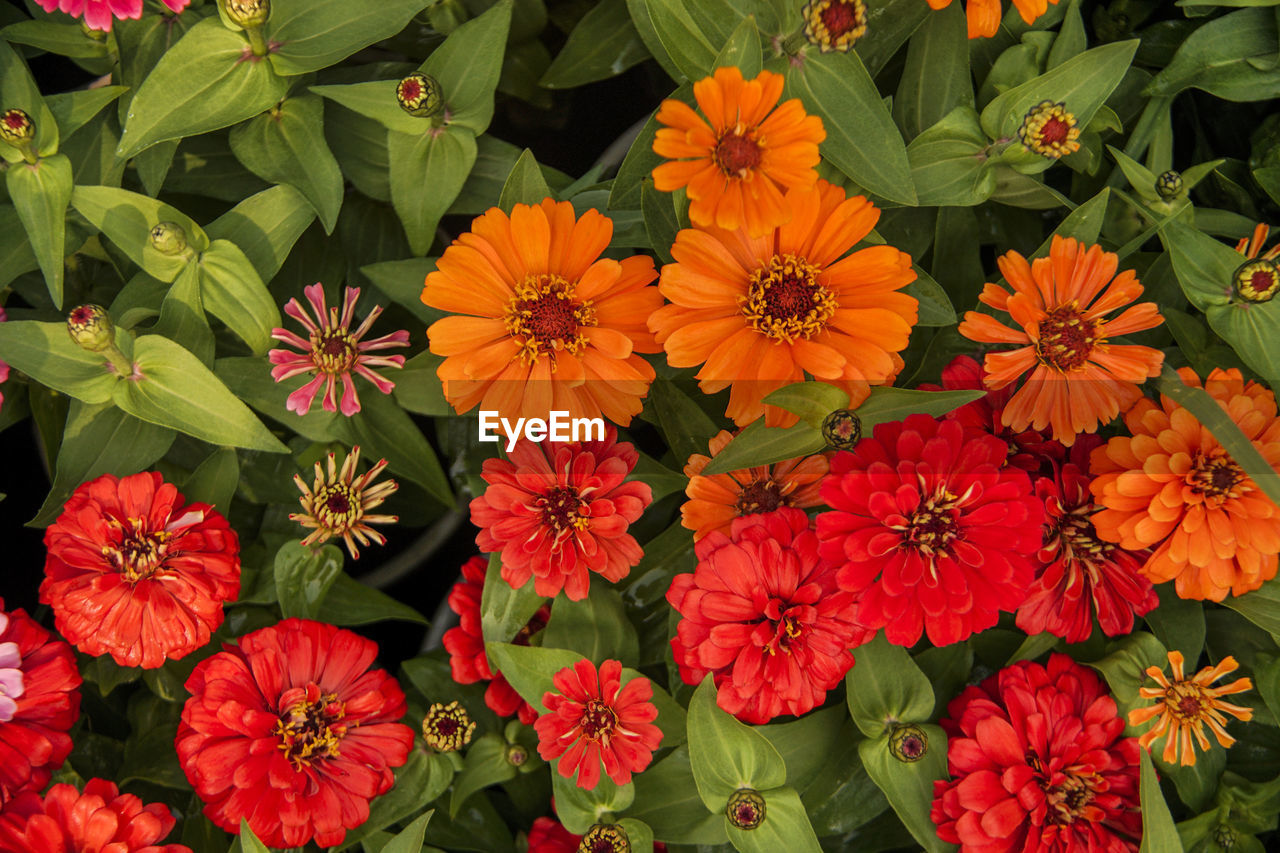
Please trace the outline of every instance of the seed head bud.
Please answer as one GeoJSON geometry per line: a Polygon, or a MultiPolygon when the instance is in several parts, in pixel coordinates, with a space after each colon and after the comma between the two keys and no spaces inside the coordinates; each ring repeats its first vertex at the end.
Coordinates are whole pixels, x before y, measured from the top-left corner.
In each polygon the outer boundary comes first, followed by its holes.
{"type": "Polygon", "coordinates": [[[811,0],[800,10],[804,23],[804,34],[808,42],[818,47],[821,52],[850,52],[858,40],[867,32],[868,10],[865,0],[811,0]]]}
{"type": "Polygon", "coordinates": [[[523,746],[519,744],[510,744],[507,749],[505,756],[508,763],[515,767],[520,767],[527,763],[529,756],[528,750],[523,746]]]}
{"type": "Polygon", "coordinates": [[[1224,850],[1230,851],[1236,846],[1237,840],[1236,834],[1233,828],[1229,825],[1224,823],[1220,823],[1215,828],[1213,832],[1213,842],[1219,847],[1224,850]]]}
{"type": "Polygon", "coordinates": [[[578,847],[578,853],[630,853],[631,845],[627,834],[621,825],[607,824],[594,824],[582,838],[578,847]]]}
{"type": "Polygon", "coordinates": [[[928,750],[928,735],[920,726],[913,724],[901,724],[894,727],[889,740],[889,749],[894,758],[905,763],[913,763],[918,761],[926,755],[928,750]]]}
{"type": "Polygon", "coordinates": [[[430,117],[442,111],[444,107],[443,93],[440,84],[430,76],[415,72],[407,76],[398,84],[396,92],[398,104],[409,114],[416,117],[430,117]]]}
{"type": "Polygon", "coordinates": [[[824,420],[821,429],[824,438],[831,447],[844,450],[852,449],[860,440],[862,432],[860,419],[856,413],[847,409],[842,409],[831,412],[824,420]]]}
{"type": "Polygon", "coordinates": [[[15,147],[22,147],[35,138],[35,124],[27,113],[19,109],[7,109],[0,117],[0,139],[15,147]]]}
{"type": "Polygon", "coordinates": [[[1241,300],[1252,303],[1263,303],[1271,301],[1280,289],[1280,268],[1272,261],[1265,258],[1258,258],[1247,262],[1239,267],[1233,275],[1234,294],[1241,300]]]}
{"type": "Polygon", "coordinates": [[[269,19],[271,10],[270,0],[226,0],[225,8],[228,18],[238,25],[247,29],[261,26],[269,19]]]}
{"type": "Polygon", "coordinates": [[[469,744],[476,727],[466,711],[456,700],[447,705],[436,703],[430,706],[422,725],[425,742],[437,751],[444,753],[457,751],[469,744]]]}
{"type": "Polygon", "coordinates": [[[746,830],[753,830],[759,827],[764,821],[766,817],[766,804],[764,798],[758,791],[748,788],[743,788],[734,792],[729,799],[726,808],[726,816],[735,827],[746,830]]]}
{"type": "Polygon", "coordinates": [[[77,345],[90,352],[102,352],[114,346],[115,336],[114,325],[106,309],[99,305],[88,304],[75,307],[68,316],[67,325],[69,336],[77,345]]]}
{"type": "Polygon", "coordinates": [[[150,232],[150,240],[152,247],[162,254],[173,256],[179,255],[186,251],[188,244],[186,234],[182,226],[172,222],[161,222],[152,228],[150,232]]]}
{"type": "Polygon", "coordinates": [[[1178,171],[1168,170],[1158,176],[1155,183],[1155,190],[1162,200],[1167,201],[1172,200],[1182,193],[1184,185],[1182,176],[1178,171]]]}

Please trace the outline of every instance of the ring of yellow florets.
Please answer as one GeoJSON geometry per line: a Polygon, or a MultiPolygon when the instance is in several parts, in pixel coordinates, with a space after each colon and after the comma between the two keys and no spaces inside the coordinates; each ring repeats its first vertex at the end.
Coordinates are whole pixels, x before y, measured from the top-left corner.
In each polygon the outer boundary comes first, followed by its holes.
{"type": "Polygon", "coordinates": [[[630,853],[631,849],[629,838],[622,825],[597,824],[592,826],[580,841],[578,849],[579,853],[630,853]]]}
{"type": "Polygon", "coordinates": [[[35,129],[33,121],[27,113],[19,109],[7,109],[0,117],[0,139],[13,145],[18,145],[29,141],[35,137],[35,129]]]}
{"type": "Polygon", "coordinates": [[[548,354],[554,362],[555,355],[563,351],[576,356],[585,348],[587,341],[579,329],[596,325],[594,309],[590,300],[580,302],[575,299],[575,285],[556,274],[540,274],[527,277],[515,289],[515,296],[509,301],[504,318],[506,329],[513,338],[521,339],[518,356],[526,363],[531,364],[548,354]]]}
{"type": "Polygon", "coordinates": [[[325,757],[332,758],[340,755],[340,744],[348,728],[343,722],[345,715],[345,705],[333,693],[320,694],[315,686],[311,685],[314,689],[285,708],[276,723],[273,733],[280,738],[279,748],[296,769],[310,765],[315,759],[325,757]]]}
{"type": "Polygon", "coordinates": [[[788,254],[774,255],[767,265],[761,267],[750,275],[746,295],[737,297],[740,309],[751,327],[776,341],[791,343],[798,339],[810,339],[823,329],[838,307],[835,295],[818,282],[819,268],[809,263],[803,258],[788,254]]]}
{"type": "Polygon", "coordinates": [[[466,711],[456,700],[447,705],[436,703],[430,706],[422,724],[424,739],[427,745],[440,752],[444,753],[457,751],[470,743],[476,727],[466,711]]]}
{"type": "Polygon", "coordinates": [[[764,821],[766,817],[766,803],[762,795],[754,789],[744,788],[734,792],[727,802],[725,812],[729,820],[735,827],[745,830],[753,830],[759,827],[764,821]]]}
{"type": "Polygon", "coordinates": [[[328,329],[319,329],[310,336],[312,361],[318,371],[324,374],[338,376],[348,373],[356,364],[359,354],[358,343],[345,327],[328,329]]]}
{"type": "Polygon", "coordinates": [[[415,72],[402,79],[397,86],[396,93],[398,104],[408,113],[416,117],[429,117],[441,111],[444,105],[443,93],[439,83],[433,77],[415,72]]]}
{"type": "Polygon", "coordinates": [[[928,753],[928,735],[920,726],[913,724],[902,724],[894,727],[889,740],[889,749],[894,758],[904,763],[913,763],[920,760],[928,753]]]}
{"type": "Polygon", "coordinates": [[[1078,138],[1080,133],[1075,116],[1066,110],[1064,102],[1054,103],[1046,99],[1028,111],[1018,132],[1020,142],[1030,150],[1045,157],[1055,159],[1079,150],[1078,138]]]}
{"type": "Polygon", "coordinates": [[[804,31],[807,40],[824,52],[848,52],[867,31],[867,7],[864,0],[811,0],[803,7],[804,31]]]}
{"type": "Polygon", "coordinates": [[[858,444],[862,436],[862,425],[859,417],[854,411],[846,409],[840,409],[832,412],[824,418],[821,428],[822,434],[828,445],[836,449],[849,450],[858,444]]]}
{"type": "Polygon", "coordinates": [[[340,481],[323,486],[315,493],[313,514],[321,529],[330,531],[332,535],[340,535],[354,527],[364,515],[362,496],[348,483],[340,481]]]}
{"type": "Polygon", "coordinates": [[[1253,303],[1268,303],[1280,290],[1280,269],[1274,262],[1264,259],[1256,259],[1248,262],[1239,267],[1233,276],[1234,293],[1242,300],[1253,303]]]}
{"type": "Polygon", "coordinates": [[[1158,176],[1155,183],[1155,190],[1162,200],[1169,201],[1175,198],[1183,191],[1184,183],[1181,174],[1174,170],[1167,170],[1158,176]]]}

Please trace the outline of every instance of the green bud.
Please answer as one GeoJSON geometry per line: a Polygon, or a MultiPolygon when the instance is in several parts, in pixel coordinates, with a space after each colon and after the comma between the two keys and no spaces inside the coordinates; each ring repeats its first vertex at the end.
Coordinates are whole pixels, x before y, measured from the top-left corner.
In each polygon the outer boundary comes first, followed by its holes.
{"type": "Polygon", "coordinates": [[[225,10],[229,19],[236,24],[245,28],[252,28],[261,26],[269,19],[271,10],[270,0],[226,0],[225,10]]]}
{"type": "Polygon", "coordinates": [[[89,304],[80,306],[72,310],[68,316],[67,325],[69,335],[76,344],[90,352],[102,352],[114,346],[115,334],[114,325],[106,309],[101,306],[89,304]]]}
{"type": "Polygon", "coordinates": [[[622,825],[608,824],[594,824],[582,838],[579,844],[578,853],[601,853],[606,850],[610,853],[630,853],[631,849],[629,838],[622,825]]]}
{"type": "Polygon", "coordinates": [[[529,752],[525,747],[519,744],[510,744],[507,749],[505,756],[508,763],[515,767],[521,767],[529,760],[529,752]]]}
{"type": "Polygon", "coordinates": [[[743,830],[753,830],[759,827],[764,821],[766,817],[766,804],[764,798],[758,791],[748,788],[742,788],[733,793],[727,803],[725,813],[732,825],[743,830]]]}
{"type": "Polygon", "coordinates": [[[1243,263],[1233,275],[1234,294],[1241,300],[1252,303],[1263,303],[1271,301],[1280,289],[1280,268],[1273,262],[1264,258],[1260,258],[1243,263]]]}
{"type": "Polygon", "coordinates": [[[35,137],[35,124],[27,113],[19,109],[7,109],[0,117],[0,139],[15,147],[23,147],[35,137]]]}
{"type": "Polygon", "coordinates": [[[853,410],[841,409],[831,412],[823,421],[821,429],[824,438],[830,447],[845,450],[852,449],[860,441],[862,434],[860,418],[853,410]]]}
{"type": "Polygon", "coordinates": [[[926,755],[928,750],[928,735],[920,726],[913,724],[900,724],[895,726],[889,740],[889,749],[894,758],[905,763],[913,763],[918,761],[926,755]]]}
{"type": "Polygon", "coordinates": [[[150,230],[150,239],[152,247],[162,254],[173,256],[179,255],[186,251],[188,244],[185,231],[180,225],[170,222],[161,222],[150,230]]]}
{"type": "Polygon", "coordinates": [[[1229,825],[1224,823],[1220,823],[1215,828],[1213,832],[1213,842],[1219,847],[1224,850],[1231,850],[1236,846],[1237,840],[1236,834],[1233,828],[1229,825]]]}
{"type": "Polygon", "coordinates": [[[441,86],[435,79],[427,75],[415,72],[402,79],[396,88],[397,101],[404,111],[415,117],[429,117],[440,113],[444,108],[444,100],[441,86]]]}
{"type": "Polygon", "coordinates": [[[1184,186],[1181,174],[1174,170],[1168,170],[1158,176],[1155,183],[1155,190],[1162,200],[1171,201],[1182,193],[1184,186]]]}

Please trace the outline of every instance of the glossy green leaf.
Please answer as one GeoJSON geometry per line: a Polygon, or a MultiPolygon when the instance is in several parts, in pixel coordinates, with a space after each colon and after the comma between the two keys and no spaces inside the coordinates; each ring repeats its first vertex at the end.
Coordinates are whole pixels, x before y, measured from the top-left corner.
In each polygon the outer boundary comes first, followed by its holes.
{"type": "Polygon", "coordinates": [[[969,47],[965,11],[957,4],[953,3],[929,15],[910,40],[905,66],[894,102],[894,117],[908,139],[912,139],[944,118],[955,108],[961,106],[974,107],[974,97],[969,60],[969,47]]]}
{"type": "Polygon", "coordinates": [[[171,223],[182,228],[189,248],[196,253],[206,250],[210,244],[206,233],[195,221],[170,205],[144,195],[117,188],[77,186],[71,197],[71,205],[106,236],[135,263],[152,276],[166,282],[172,282],[187,267],[189,260],[187,254],[165,254],[156,249],[150,237],[152,229],[162,223],[171,223]]]}
{"type": "Polygon", "coordinates": [[[342,551],[333,545],[315,547],[302,545],[300,541],[289,541],[276,552],[273,567],[277,597],[283,616],[314,619],[319,612],[320,606],[342,569],[344,560],[342,551]]]}
{"type": "Polygon", "coordinates": [[[715,68],[731,66],[739,68],[744,78],[749,79],[755,78],[759,73],[763,64],[763,58],[761,46],[761,32],[754,15],[748,15],[739,23],[718,53],[714,62],[715,68]]]}
{"type": "Polygon", "coordinates": [[[379,853],[420,853],[423,849],[423,839],[428,823],[434,814],[434,810],[429,810],[418,817],[408,826],[389,840],[388,840],[379,853]]]}
{"type": "Polygon", "coordinates": [[[201,294],[199,269],[193,264],[188,264],[165,295],[160,308],[160,317],[149,332],[162,335],[180,344],[191,352],[207,367],[213,364],[215,348],[214,336],[204,312],[201,294]]]}
{"type": "Polygon", "coordinates": [[[552,195],[550,190],[533,154],[529,149],[525,149],[517,160],[503,186],[497,206],[509,214],[516,203],[535,206],[552,195]]]}
{"type": "Polygon", "coordinates": [[[389,469],[422,486],[430,496],[446,507],[454,506],[453,492],[434,451],[412,419],[390,397],[369,386],[361,398],[362,410],[346,421],[351,443],[360,445],[367,453],[369,458],[383,457],[387,459],[389,469]]]}
{"type": "Polygon", "coordinates": [[[194,135],[229,126],[271,108],[286,94],[288,82],[273,72],[269,63],[247,58],[248,44],[241,34],[229,31],[217,19],[207,18],[197,24],[175,45],[166,52],[139,88],[130,103],[124,130],[117,152],[120,157],[130,157],[159,142],[194,135]]]}
{"type": "Polygon", "coordinates": [[[639,661],[639,643],[635,628],[629,620],[621,597],[617,591],[600,584],[593,584],[586,599],[579,601],[571,601],[561,593],[553,602],[550,619],[541,638],[545,647],[570,649],[595,662],[616,658],[627,666],[637,666],[639,661]]]}
{"type": "Polygon", "coordinates": [[[539,81],[539,85],[551,89],[566,89],[615,76],[648,57],[649,53],[631,20],[625,0],[604,0],[588,10],[570,33],[564,46],[539,81]]]}
{"type": "Polygon", "coordinates": [[[254,266],[236,244],[220,239],[212,242],[207,250],[202,253],[199,260],[202,299],[207,310],[220,319],[247,344],[255,354],[263,354],[272,346],[271,329],[281,326],[281,316],[275,300],[258,275],[254,266]]]}
{"type": "Polygon", "coordinates": [[[272,0],[270,16],[264,28],[267,41],[278,44],[269,55],[270,66],[280,75],[295,75],[315,71],[334,65],[362,48],[397,34],[428,4],[427,0],[272,0]]]}
{"type": "Polygon", "coordinates": [[[467,798],[484,788],[515,778],[518,770],[506,760],[507,745],[502,736],[496,733],[489,733],[478,738],[468,747],[462,769],[456,777],[450,802],[450,814],[454,818],[467,798]]]}
{"type": "Polygon", "coordinates": [[[460,191],[476,158],[477,150],[474,133],[464,127],[449,127],[437,135],[410,136],[395,132],[388,134],[388,148],[391,159],[391,190],[392,202],[415,254],[426,255],[436,237],[436,226],[460,191]]]}
{"type": "Polygon", "coordinates": [[[508,0],[499,0],[490,9],[454,30],[420,67],[420,71],[436,79],[441,85],[447,108],[449,123],[479,134],[487,128],[492,118],[494,106],[493,98],[500,74],[511,19],[512,3],[508,0]]]}
{"type": "Polygon", "coordinates": [[[118,378],[103,355],[84,351],[70,339],[65,322],[11,321],[0,323],[0,359],[45,386],[89,404],[107,403],[118,378]]]}
{"type": "Polygon", "coordinates": [[[855,665],[845,677],[846,691],[850,714],[864,735],[874,740],[884,734],[896,723],[922,723],[930,718],[935,702],[934,692],[928,679],[903,648],[890,644],[881,631],[869,642],[859,647],[855,665]]]}
{"type": "Polygon", "coordinates": [[[208,225],[207,234],[209,238],[227,240],[239,246],[263,281],[270,281],[280,269],[298,239],[316,216],[311,206],[299,191],[288,185],[279,185],[260,192],[246,199],[208,225]]]}
{"type": "Polygon", "coordinates": [[[919,844],[931,853],[942,853],[954,848],[938,837],[936,827],[929,816],[934,796],[933,782],[947,777],[947,738],[945,732],[937,725],[921,725],[929,743],[925,755],[915,762],[904,762],[894,756],[889,745],[889,733],[859,742],[859,753],[868,774],[882,790],[893,809],[919,844]]]}
{"type": "Polygon", "coordinates": [[[906,149],[920,205],[973,206],[987,199],[995,191],[996,177],[986,154],[988,141],[979,124],[979,117],[972,107],[959,106],[938,122],[915,138],[906,149]]]}
{"type": "Polygon", "coordinates": [[[391,620],[427,625],[428,619],[411,607],[341,572],[330,587],[320,606],[316,617],[318,621],[341,626],[356,626],[391,620]]]}
{"type": "Polygon", "coordinates": [[[1277,21],[1273,10],[1252,7],[1228,14],[1199,26],[1182,42],[1173,58],[1150,83],[1144,94],[1169,97],[1188,88],[1198,88],[1229,101],[1273,100],[1280,91],[1280,65],[1276,64],[1277,21]]]}
{"type": "Polygon", "coordinates": [[[731,795],[742,787],[761,791],[785,785],[787,774],[783,758],[765,737],[718,707],[716,703],[717,690],[709,674],[694,693],[689,705],[687,722],[691,767],[700,797],[708,810],[722,813],[731,795]]]}
{"type": "Polygon", "coordinates": [[[1140,799],[1143,829],[1141,844],[1139,849],[1140,853],[1181,853],[1182,847],[1167,804],[1161,791],[1150,757],[1145,750],[1139,750],[1140,770],[1140,799]]]}
{"type": "Polygon", "coordinates": [[[183,483],[182,491],[188,502],[198,501],[209,504],[226,517],[229,513],[229,507],[238,486],[240,471],[239,459],[235,450],[228,448],[217,448],[196,467],[183,483]]]}
{"type": "Polygon", "coordinates": [[[6,174],[6,185],[9,197],[26,231],[30,245],[44,274],[47,288],[55,306],[62,306],[67,208],[72,195],[73,183],[71,162],[64,154],[57,154],[40,159],[36,164],[18,163],[10,165],[6,174]]]}
{"type": "Polygon", "coordinates": [[[740,853],[773,853],[780,850],[786,850],[790,853],[819,853],[823,850],[799,796],[792,787],[781,787],[761,792],[766,804],[765,818],[759,826],[749,831],[734,826],[725,817],[726,831],[730,841],[740,853]]]}

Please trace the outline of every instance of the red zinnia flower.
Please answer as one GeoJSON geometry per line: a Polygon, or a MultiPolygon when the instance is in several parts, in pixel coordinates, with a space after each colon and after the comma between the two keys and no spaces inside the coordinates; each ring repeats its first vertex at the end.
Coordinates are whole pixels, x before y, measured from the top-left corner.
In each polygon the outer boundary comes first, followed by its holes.
{"type": "Polygon", "coordinates": [[[224,619],[222,603],[236,600],[240,587],[239,539],[221,514],[203,502],[183,506],[183,496],[157,472],[145,472],[121,478],[106,474],[78,487],[57,520],[46,532],[46,577],[40,588],[40,601],[53,607],[56,629],[83,653],[96,656],[108,654],[121,666],[159,667],[168,659],[179,659],[207,644],[224,619]]]}
{"type": "Polygon", "coordinates": [[[481,529],[476,541],[482,552],[502,551],[502,578],[518,589],[533,576],[537,596],[554,597],[563,589],[570,600],[579,601],[588,595],[590,569],[614,583],[626,576],[644,554],[635,539],[625,531],[653,500],[650,486],[637,482],[623,483],[639,459],[633,444],[616,442],[616,432],[610,425],[602,441],[543,444],[521,439],[507,460],[486,459],[481,474],[489,488],[470,503],[472,522],[481,529]]]}
{"type": "Polygon", "coordinates": [[[377,645],[355,633],[318,622],[293,618],[251,633],[197,665],[185,686],[192,696],[185,704],[175,744],[184,772],[205,804],[204,814],[221,828],[235,833],[242,817],[265,844],[274,848],[299,847],[314,839],[320,847],[341,844],[346,833],[369,819],[369,800],[386,792],[395,782],[390,768],[404,764],[414,740],[414,730],[397,722],[406,712],[406,699],[396,680],[381,670],[368,670],[377,655],[377,645]]]}
{"type": "Polygon", "coordinates": [[[666,598],[682,617],[671,644],[682,680],[697,685],[709,671],[715,674],[718,707],[748,722],[762,724],[781,714],[800,715],[821,704],[855,662],[848,649],[865,641],[868,633],[853,621],[854,597],[838,588],[835,569],[820,562],[817,538],[804,511],[786,506],[770,513],[733,519],[730,535],[714,530],[695,544],[698,563],[694,573],[675,576],[666,598]]]}
{"type": "Polygon", "coordinates": [[[851,452],[841,452],[832,459],[831,476],[822,483],[822,495],[833,511],[818,515],[817,526],[823,560],[839,568],[838,586],[857,595],[855,620],[873,630],[885,626],[888,641],[908,647],[918,641],[923,630],[936,647],[962,641],[972,634],[995,625],[1000,611],[1013,612],[1022,602],[1036,572],[1031,557],[1040,546],[1044,508],[1032,493],[1030,480],[1025,471],[1005,465],[1009,445],[995,437],[965,430],[959,422],[912,414],[905,421],[882,423],[851,452]]]}
{"type": "Polygon", "coordinates": [[[1139,573],[1146,554],[1134,554],[1099,538],[1090,518],[1097,508],[1089,491],[1088,454],[1103,441],[1095,435],[1084,435],[1071,449],[1068,463],[1059,467],[1055,475],[1036,479],[1036,495],[1045,505],[1044,545],[1036,555],[1043,567],[1017,614],[1017,626],[1029,634],[1047,632],[1073,643],[1085,641],[1092,634],[1094,612],[1106,636],[1126,635],[1132,630],[1135,617],[1144,615],[1160,603],[1151,582],[1139,573]]]}
{"type": "Polygon", "coordinates": [[[539,754],[546,761],[558,759],[558,773],[567,778],[577,773],[576,785],[593,790],[600,780],[601,768],[618,785],[626,785],[634,772],[640,772],[648,766],[663,737],[662,731],[652,722],[658,715],[649,678],[635,677],[624,686],[621,682],[621,663],[616,660],[604,660],[598,671],[590,661],[583,660],[554,674],[553,683],[557,691],[544,693],[542,703],[548,710],[537,719],[535,726],[539,739],[539,754]]]}
{"type": "MultiPolygon", "coordinates": [[[[36,0],[45,11],[51,12],[57,9],[73,17],[79,17],[83,15],[84,23],[91,29],[102,31],[111,31],[114,18],[135,20],[141,17],[143,6],[143,0],[36,0]]],[[[161,0],[168,9],[176,13],[183,11],[191,0],[161,0]]]]}
{"type": "Polygon", "coordinates": [[[48,784],[52,771],[62,765],[72,748],[72,742],[67,733],[78,718],[81,680],[70,646],[56,639],[20,609],[5,613],[0,598],[0,807],[25,790],[41,790],[48,784]]]}
{"type": "MultiPolygon", "coordinates": [[[[448,596],[449,607],[459,616],[459,625],[444,633],[443,645],[449,653],[452,679],[460,684],[470,684],[483,680],[489,681],[484,697],[486,705],[499,716],[507,717],[517,713],[521,722],[530,726],[536,719],[539,713],[512,688],[503,675],[492,670],[485,652],[481,621],[481,602],[488,560],[477,555],[468,560],[461,568],[463,579],[454,585],[448,596]]],[[[530,637],[545,627],[550,616],[550,608],[544,604],[512,641],[515,645],[528,645],[530,637]]]]}
{"type": "Polygon", "coordinates": [[[1023,853],[1063,853],[1086,850],[1101,853],[1136,852],[1143,822],[1138,809],[1138,739],[1123,737],[1125,724],[1097,674],[1062,654],[1053,654],[1045,667],[1025,660],[1008,667],[976,686],[968,686],[948,707],[949,717],[940,721],[948,736],[948,769],[952,781],[937,780],[931,816],[943,841],[961,845],[961,853],[1016,851],[1023,853]]]}
{"type": "Polygon", "coordinates": [[[121,794],[113,782],[96,778],[86,782],[83,794],[70,784],[55,784],[43,798],[30,790],[5,806],[0,816],[0,853],[176,853],[191,853],[190,847],[179,844],[157,844],[175,827],[176,821],[166,805],[156,803],[144,805],[134,794],[121,794]]]}

